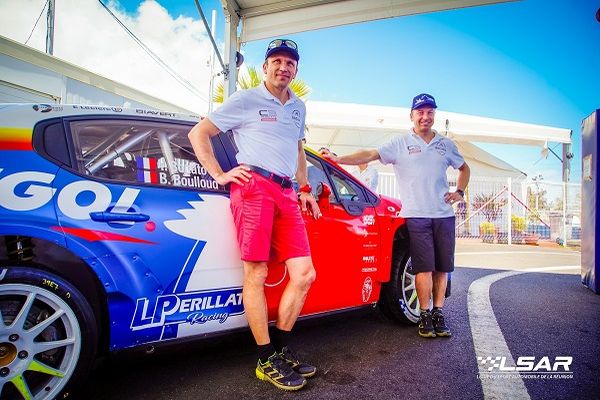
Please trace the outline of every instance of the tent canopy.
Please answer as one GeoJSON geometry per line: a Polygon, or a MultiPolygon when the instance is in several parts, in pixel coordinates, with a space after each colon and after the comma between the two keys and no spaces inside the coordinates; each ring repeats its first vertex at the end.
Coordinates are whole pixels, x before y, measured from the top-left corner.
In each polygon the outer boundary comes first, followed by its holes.
{"type": "MultiPolygon", "coordinates": [[[[309,131],[308,139],[314,145],[336,148],[340,151],[347,152],[360,148],[373,148],[385,143],[391,136],[411,128],[413,124],[410,119],[410,108],[314,101],[310,100],[307,103],[307,124],[309,131]]],[[[571,143],[571,130],[517,122],[448,112],[438,109],[436,113],[434,129],[458,142],[484,142],[538,146],[542,148],[551,142],[564,143],[571,143]]]]}
{"type": "MultiPolygon", "coordinates": [[[[510,178],[521,180],[526,179],[527,174],[501,159],[482,149],[469,142],[455,142],[461,155],[464,157],[474,175],[481,177],[510,178]]],[[[450,174],[456,175],[456,171],[450,168],[450,174]]]]}
{"type": "Polygon", "coordinates": [[[241,42],[245,42],[294,33],[374,20],[475,6],[505,2],[514,0],[336,0],[222,0],[223,6],[232,12],[236,12],[242,21],[241,42]]]}
{"type": "Polygon", "coordinates": [[[236,54],[240,44],[245,42],[294,33],[374,20],[490,4],[509,2],[519,0],[221,0],[226,19],[225,28],[225,44],[224,61],[226,70],[225,77],[225,97],[236,91],[237,72],[236,67],[236,54]],[[241,21],[241,32],[238,37],[238,27],[241,21]]]}
{"type": "MultiPolygon", "coordinates": [[[[307,101],[307,145],[317,150],[321,147],[327,147],[339,154],[347,154],[360,149],[375,148],[383,144],[399,133],[404,132],[412,127],[409,108],[314,101],[307,101]]],[[[472,141],[508,144],[533,145],[543,148],[550,142],[571,143],[571,130],[517,122],[448,112],[437,109],[434,129],[454,140],[471,167],[479,175],[524,178],[525,173],[471,143],[472,141]]],[[[379,167],[382,171],[387,169],[379,167]]]]}

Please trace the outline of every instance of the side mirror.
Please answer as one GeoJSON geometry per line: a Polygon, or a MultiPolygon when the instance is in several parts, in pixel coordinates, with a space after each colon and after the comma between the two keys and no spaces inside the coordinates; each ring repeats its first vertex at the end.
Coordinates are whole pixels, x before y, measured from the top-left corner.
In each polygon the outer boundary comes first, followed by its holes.
{"type": "Polygon", "coordinates": [[[330,186],[324,182],[319,182],[316,190],[317,196],[317,200],[319,207],[323,210],[328,209],[330,205],[330,196],[332,192],[330,186]]]}

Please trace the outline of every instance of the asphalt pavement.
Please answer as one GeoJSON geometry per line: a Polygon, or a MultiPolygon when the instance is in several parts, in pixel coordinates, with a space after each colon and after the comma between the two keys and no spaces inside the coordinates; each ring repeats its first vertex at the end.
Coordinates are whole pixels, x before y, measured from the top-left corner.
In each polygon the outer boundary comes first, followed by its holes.
{"type": "Polygon", "coordinates": [[[417,336],[416,327],[398,324],[385,319],[377,310],[365,310],[298,322],[295,333],[296,344],[304,358],[319,367],[317,375],[299,392],[284,392],[254,378],[255,352],[250,333],[246,332],[160,349],[149,355],[139,352],[120,353],[100,361],[87,381],[81,397],[87,400],[114,399],[288,399],[504,399],[598,399],[600,391],[600,296],[583,286],[580,279],[580,253],[558,247],[490,245],[459,240],[456,258],[457,269],[453,275],[452,294],[445,306],[445,312],[453,333],[451,338],[424,339],[417,336]],[[529,359],[538,370],[517,374],[500,371],[498,364],[513,365],[520,358],[529,359]],[[557,361],[557,357],[572,357],[567,370],[559,366],[553,374],[545,372],[557,361]],[[487,369],[495,362],[496,366],[491,373],[487,369]],[[490,357],[487,365],[481,362],[490,357]]]}

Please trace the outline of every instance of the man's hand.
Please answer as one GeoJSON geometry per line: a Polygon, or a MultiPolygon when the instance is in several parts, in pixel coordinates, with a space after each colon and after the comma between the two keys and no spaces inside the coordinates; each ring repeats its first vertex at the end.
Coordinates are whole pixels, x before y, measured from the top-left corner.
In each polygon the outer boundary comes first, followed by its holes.
{"type": "Polygon", "coordinates": [[[452,193],[449,192],[444,195],[444,200],[446,203],[453,204],[464,200],[462,195],[460,193],[456,192],[452,192],[452,193]]]}
{"type": "Polygon", "coordinates": [[[330,149],[325,148],[321,148],[319,152],[324,158],[329,160],[337,164],[339,163],[339,157],[334,153],[329,150],[330,149]]]}
{"type": "Polygon", "coordinates": [[[303,213],[308,211],[307,203],[309,207],[314,219],[319,219],[322,215],[318,205],[311,193],[301,192],[299,194],[299,198],[301,209],[303,213]]]}
{"type": "Polygon", "coordinates": [[[241,165],[219,175],[214,178],[216,182],[220,185],[224,186],[229,183],[234,183],[242,186],[246,183],[251,179],[251,175],[250,170],[247,166],[241,165]]]}

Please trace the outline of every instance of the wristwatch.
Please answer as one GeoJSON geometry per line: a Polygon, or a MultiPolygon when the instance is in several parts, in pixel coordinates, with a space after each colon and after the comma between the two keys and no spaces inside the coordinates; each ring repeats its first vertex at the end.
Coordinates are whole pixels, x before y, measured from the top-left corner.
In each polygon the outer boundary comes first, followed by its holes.
{"type": "Polygon", "coordinates": [[[299,192],[304,193],[311,193],[312,191],[312,187],[307,183],[299,188],[299,192]]]}
{"type": "Polygon", "coordinates": [[[455,192],[461,195],[461,197],[465,198],[464,197],[464,191],[460,189],[456,189],[455,192]]]}

